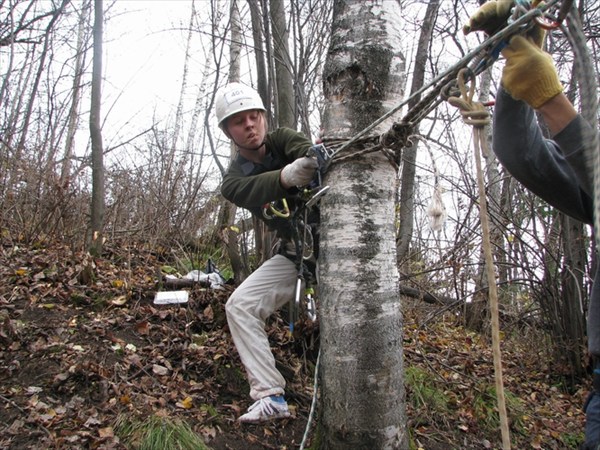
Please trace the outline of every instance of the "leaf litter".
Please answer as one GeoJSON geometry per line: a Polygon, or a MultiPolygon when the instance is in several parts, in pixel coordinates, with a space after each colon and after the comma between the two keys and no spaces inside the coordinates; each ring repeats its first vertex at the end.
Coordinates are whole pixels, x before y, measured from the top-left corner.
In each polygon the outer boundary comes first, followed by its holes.
{"type": "MultiPolygon", "coordinates": [[[[60,244],[2,247],[0,254],[0,401],[0,449],[60,448],[127,449],[129,444],[114,431],[119,419],[143,420],[151,416],[183,421],[213,449],[298,449],[305,431],[313,394],[314,372],[318,351],[318,324],[302,322],[290,337],[284,312],[269,319],[267,330],[279,368],[287,381],[287,396],[293,418],[272,424],[243,426],[235,420],[251,404],[245,374],[227,328],[224,305],[233,288],[228,284],[217,290],[198,285],[190,287],[188,304],[158,305],[152,304],[158,287],[156,270],[168,263],[163,256],[140,245],[106,249],[106,256],[98,259],[60,244]]],[[[407,375],[407,412],[413,445],[426,450],[500,448],[500,439],[494,405],[492,348],[486,338],[463,329],[455,315],[443,314],[426,326],[421,323],[421,305],[405,304],[404,352],[407,375]]],[[[503,344],[504,381],[511,424],[511,436],[516,448],[575,449],[582,436],[584,419],[581,407],[590,384],[588,379],[565,389],[560,373],[541,349],[522,336],[506,338],[503,344]]]]}

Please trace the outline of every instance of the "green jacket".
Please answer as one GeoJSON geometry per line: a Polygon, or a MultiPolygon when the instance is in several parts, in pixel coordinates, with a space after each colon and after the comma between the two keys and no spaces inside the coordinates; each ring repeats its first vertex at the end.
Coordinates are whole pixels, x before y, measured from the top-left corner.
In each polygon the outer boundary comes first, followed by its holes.
{"type": "Polygon", "coordinates": [[[288,128],[280,128],[267,134],[265,141],[266,155],[262,164],[254,163],[239,155],[233,160],[222,181],[221,192],[224,197],[238,206],[247,209],[258,218],[266,223],[271,230],[275,230],[279,232],[280,237],[290,239],[288,219],[275,218],[267,221],[262,213],[262,206],[271,202],[286,198],[291,210],[295,205],[295,196],[298,192],[297,188],[285,189],[280,185],[280,173],[282,168],[296,159],[305,156],[312,144],[303,134],[288,128]]]}

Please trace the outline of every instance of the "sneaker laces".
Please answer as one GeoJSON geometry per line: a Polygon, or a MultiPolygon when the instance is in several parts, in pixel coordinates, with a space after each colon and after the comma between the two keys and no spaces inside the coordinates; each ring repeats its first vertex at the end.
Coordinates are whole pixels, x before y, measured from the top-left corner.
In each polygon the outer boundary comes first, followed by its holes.
{"type": "Polygon", "coordinates": [[[278,401],[268,397],[266,397],[258,400],[248,408],[248,413],[260,407],[260,411],[264,416],[269,416],[276,415],[282,411],[276,407],[277,404],[281,405],[285,405],[285,402],[278,401]]]}

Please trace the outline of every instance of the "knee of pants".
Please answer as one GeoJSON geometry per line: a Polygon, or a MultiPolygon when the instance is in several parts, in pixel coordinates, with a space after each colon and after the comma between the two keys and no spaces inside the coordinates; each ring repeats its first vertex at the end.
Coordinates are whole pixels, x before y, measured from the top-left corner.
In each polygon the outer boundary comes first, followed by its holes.
{"type": "Polygon", "coordinates": [[[241,310],[240,305],[239,307],[239,302],[234,292],[227,301],[225,307],[226,315],[229,316],[227,317],[236,315],[236,312],[241,310]]]}
{"type": "Polygon", "coordinates": [[[255,308],[255,306],[251,304],[251,302],[244,301],[244,298],[237,296],[235,291],[230,297],[226,303],[225,308],[226,313],[228,320],[237,320],[241,317],[254,316],[253,312],[255,308]]]}

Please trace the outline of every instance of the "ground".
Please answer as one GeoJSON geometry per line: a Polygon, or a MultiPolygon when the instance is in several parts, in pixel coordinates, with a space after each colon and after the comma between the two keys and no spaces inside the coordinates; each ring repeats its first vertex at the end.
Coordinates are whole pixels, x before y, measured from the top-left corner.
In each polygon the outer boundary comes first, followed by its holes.
{"type": "MultiPolygon", "coordinates": [[[[314,438],[315,421],[307,426],[313,394],[315,364],[318,351],[318,325],[304,320],[291,337],[283,315],[274,317],[267,326],[277,362],[288,383],[287,396],[293,418],[268,425],[241,425],[235,420],[250,404],[247,381],[227,328],[224,305],[234,286],[225,285],[220,289],[197,285],[191,288],[187,305],[154,305],[154,295],[161,286],[160,268],[168,263],[169,258],[143,246],[108,248],[102,258],[95,258],[60,244],[29,246],[3,245],[0,256],[0,405],[0,449],[114,449],[137,448],[119,430],[120,423],[158,417],[186,423],[213,449],[296,449],[306,435],[306,449],[314,438]]],[[[408,415],[412,447],[428,450],[500,448],[492,358],[488,338],[463,330],[456,315],[439,312],[433,307],[407,302],[404,335],[408,415]]],[[[504,386],[514,448],[576,449],[584,430],[581,408],[588,386],[586,380],[567,384],[560,368],[553,365],[531,329],[512,329],[507,323],[503,352],[504,386]]]]}

